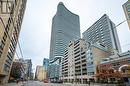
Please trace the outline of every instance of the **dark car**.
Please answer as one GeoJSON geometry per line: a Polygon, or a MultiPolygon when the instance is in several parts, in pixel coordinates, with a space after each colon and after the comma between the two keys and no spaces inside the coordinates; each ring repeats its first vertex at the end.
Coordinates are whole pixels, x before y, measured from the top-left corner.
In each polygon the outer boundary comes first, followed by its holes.
{"type": "Polygon", "coordinates": [[[61,80],[54,80],[56,81],[51,81],[51,83],[63,83],[63,81],[61,80]]]}
{"type": "Polygon", "coordinates": [[[58,80],[57,83],[63,83],[63,81],[62,80],[58,80]]]}

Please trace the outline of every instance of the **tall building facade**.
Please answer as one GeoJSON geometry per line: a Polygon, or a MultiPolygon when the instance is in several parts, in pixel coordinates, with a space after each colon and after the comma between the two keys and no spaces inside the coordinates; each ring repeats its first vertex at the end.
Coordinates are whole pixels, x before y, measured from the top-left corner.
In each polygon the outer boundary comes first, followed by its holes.
{"type": "Polygon", "coordinates": [[[55,62],[51,64],[49,64],[49,70],[48,71],[49,75],[48,73],[50,81],[55,81],[59,80],[60,74],[60,64],[59,63],[55,63],[58,61],[55,62]]]}
{"type": "Polygon", "coordinates": [[[105,13],[99,20],[98,20],[90,27],[84,32],[83,33],[83,39],[84,39],[88,42],[92,43],[92,44],[96,42],[98,42],[109,48],[117,50],[120,54],[121,53],[121,49],[118,36],[117,33],[116,27],[115,25],[109,18],[105,13]]]}
{"type": "Polygon", "coordinates": [[[86,56],[87,66],[86,64],[87,72],[87,77],[88,81],[91,81],[95,80],[93,76],[97,74],[97,66],[103,58],[106,58],[110,56],[111,54],[111,53],[108,48],[100,43],[96,42],[96,43],[90,45],[88,49],[86,51],[86,56]]]}
{"type": "Polygon", "coordinates": [[[64,56],[64,52],[66,47],[70,40],[79,39],[80,37],[80,27],[79,16],[71,12],[66,8],[62,2],[60,2],[57,7],[57,11],[54,17],[53,16],[52,25],[51,39],[50,46],[50,50],[49,63],[51,70],[49,68],[49,77],[54,78],[57,80],[58,78],[59,80],[60,73],[61,75],[60,70],[61,60],[64,56]]]}
{"type": "Polygon", "coordinates": [[[25,75],[26,79],[31,79],[32,75],[31,77],[32,71],[32,63],[31,59],[26,59],[21,63],[23,63],[25,70],[25,75]]]}
{"type": "Polygon", "coordinates": [[[31,59],[24,59],[26,60],[22,59],[15,59],[15,62],[23,63],[22,64],[24,68],[24,78],[27,79],[31,79],[32,75],[31,77],[32,71],[32,63],[31,59]]]}
{"type": "Polygon", "coordinates": [[[26,1],[28,0],[0,0],[0,83],[3,83],[8,82],[9,76],[11,69],[11,68],[13,61],[14,55],[16,50],[16,46],[17,44],[20,31],[21,27],[24,14],[26,6],[26,1]]]}
{"type": "Polygon", "coordinates": [[[81,39],[79,39],[75,41],[70,41],[70,42],[67,47],[65,51],[63,60],[62,61],[62,79],[64,82],[77,83],[87,83],[87,67],[86,69],[87,64],[86,55],[87,44],[86,44],[85,40],[81,39]]]}
{"type": "Polygon", "coordinates": [[[47,78],[45,78],[46,76],[45,68],[42,66],[38,66],[36,67],[35,78],[36,80],[43,81],[45,79],[47,78]]]}
{"type": "Polygon", "coordinates": [[[48,70],[49,66],[49,59],[45,58],[43,60],[43,67],[45,68],[46,76],[45,78],[48,79],[49,75],[49,68],[48,70]]]}
{"type": "Polygon", "coordinates": [[[128,23],[129,29],[130,27],[130,0],[127,1],[127,2],[122,5],[126,18],[126,19],[128,23]]]}
{"type": "Polygon", "coordinates": [[[47,72],[47,70],[49,65],[49,59],[45,58],[43,60],[43,66],[47,72]]]}
{"type": "Polygon", "coordinates": [[[17,61],[15,60],[12,65],[12,68],[11,69],[9,81],[11,81],[16,80],[20,78],[24,79],[25,69],[22,63],[22,62],[17,61]]]}
{"type": "Polygon", "coordinates": [[[66,8],[62,2],[61,1],[58,5],[56,14],[55,15],[53,18],[52,23],[51,41],[50,44],[50,53],[49,60],[52,61],[55,57],[59,57],[59,56],[63,57],[64,55],[64,51],[66,46],[69,42],[71,40],[75,38],[80,38],[80,27],[79,16],[71,12],[66,8]]]}

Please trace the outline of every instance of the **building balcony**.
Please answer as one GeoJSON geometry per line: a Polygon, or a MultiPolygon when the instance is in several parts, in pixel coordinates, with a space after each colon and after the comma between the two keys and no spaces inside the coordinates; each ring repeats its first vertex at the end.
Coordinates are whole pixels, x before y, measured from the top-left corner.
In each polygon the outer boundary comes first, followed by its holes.
{"type": "Polygon", "coordinates": [[[83,59],[82,62],[82,64],[86,63],[86,59],[83,59]]]}
{"type": "Polygon", "coordinates": [[[78,48],[74,49],[74,53],[75,52],[78,50],[80,50],[80,47],[76,47],[78,48]]]}
{"type": "Polygon", "coordinates": [[[76,70],[74,71],[80,71],[82,69],[79,67],[74,69],[76,70]]]}
{"type": "Polygon", "coordinates": [[[75,63],[80,62],[80,57],[75,59],[75,63]]]}
{"type": "Polygon", "coordinates": [[[81,65],[81,62],[79,61],[74,64],[76,65],[81,65]]]}
{"type": "Polygon", "coordinates": [[[74,58],[80,57],[80,54],[76,55],[75,56],[74,58]]]}
{"type": "Polygon", "coordinates": [[[80,53],[80,49],[79,51],[75,52],[74,55],[76,55],[80,53]]]}

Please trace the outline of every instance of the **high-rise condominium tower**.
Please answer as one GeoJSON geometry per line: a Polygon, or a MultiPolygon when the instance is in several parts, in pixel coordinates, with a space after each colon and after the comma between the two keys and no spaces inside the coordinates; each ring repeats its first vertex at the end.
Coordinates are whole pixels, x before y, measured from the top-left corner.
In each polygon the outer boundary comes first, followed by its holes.
{"type": "Polygon", "coordinates": [[[49,65],[49,59],[48,58],[44,58],[43,61],[43,66],[47,72],[47,70],[49,65]]]}
{"type": "Polygon", "coordinates": [[[130,0],[129,0],[121,6],[123,6],[123,9],[126,17],[126,19],[128,23],[129,29],[130,27],[130,0]]]}
{"type": "Polygon", "coordinates": [[[66,45],[70,42],[68,41],[80,38],[80,27],[79,16],[71,12],[66,8],[62,2],[61,1],[58,5],[57,10],[57,12],[53,18],[52,25],[51,39],[50,50],[50,55],[49,60],[51,61],[56,57],[63,57],[64,55],[64,51],[66,47],[66,45]]]}
{"type": "Polygon", "coordinates": [[[45,78],[46,80],[46,72],[44,67],[42,66],[38,66],[36,67],[35,78],[36,80],[43,81],[45,78]]]}
{"type": "Polygon", "coordinates": [[[93,43],[91,44],[98,42],[104,45],[105,46],[106,46],[111,49],[115,49],[119,52],[121,52],[121,49],[117,33],[116,27],[115,25],[109,18],[105,13],[99,20],[98,20],[90,27],[83,33],[83,39],[84,39],[88,42],[93,43]]]}
{"type": "Polygon", "coordinates": [[[0,0],[0,83],[3,83],[8,82],[9,75],[11,70],[12,62],[13,64],[14,55],[16,50],[16,46],[17,44],[20,31],[23,18],[25,9],[26,7],[26,1],[28,0],[0,0]]]}

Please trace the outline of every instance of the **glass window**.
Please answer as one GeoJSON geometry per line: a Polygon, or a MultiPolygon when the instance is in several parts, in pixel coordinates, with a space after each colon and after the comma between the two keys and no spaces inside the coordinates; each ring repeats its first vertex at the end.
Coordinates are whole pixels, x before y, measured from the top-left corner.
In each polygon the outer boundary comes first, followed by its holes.
{"type": "Polygon", "coordinates": [[[130,18],[130,14],[128,14],[129,19],[130,18]]]}
{"type": "Polygon", "coordinates": [[[128,60],[128,63],[130,63],[130,60],[128,60]]]}
{"type": "Polygon", "coordinates": [[[10,13],[10,9],[12,6],[12,2],[10,1],[8,1],[8,5],[7,6],[7,1],[3,1],[1,2],[2,10],[1,8],[2,13],[10,13]]]}
{"type": "Polygon", "coordinates": [[[128,8],[127,11],[130,12],[130,8],[128,8]]]}
{"type": "Polygon", "coordinates": [[[130,6],[130,3],[128,3],[127,2],[126,7],[130,6]]]}

